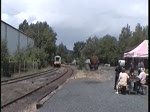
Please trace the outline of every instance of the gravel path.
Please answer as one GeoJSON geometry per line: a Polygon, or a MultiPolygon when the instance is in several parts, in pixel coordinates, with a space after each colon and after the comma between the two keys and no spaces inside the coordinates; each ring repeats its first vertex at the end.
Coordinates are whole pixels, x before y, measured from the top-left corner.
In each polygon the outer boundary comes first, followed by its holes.
{"type": "MultiPolygon", "coordinates": [[[[114,89],[113,91],[114,81],[114,69],[105,69],[103,68],[104,71],[100,70],[96,72],[98,76],[96,76],[102,79],[95,80],[97,79],[95,78],[91,78],[85,77],[72,79],[65,83],[61,89],[57,90],[56,94],[54,94],[39,110],[38,108],[38,112],[148,112],[148,95],[127,95],[115,94],[114,89]],[[108,78],[108,80],[103,81],[103,78],[108,78]]],[[[91,73],[95,74],[95,71],[91,73]]]]}

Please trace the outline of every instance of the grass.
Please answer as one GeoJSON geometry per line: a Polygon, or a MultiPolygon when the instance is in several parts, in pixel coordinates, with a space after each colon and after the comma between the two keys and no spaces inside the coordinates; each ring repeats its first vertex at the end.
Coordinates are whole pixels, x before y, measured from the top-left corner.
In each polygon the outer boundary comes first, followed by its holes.
{"type": "Polygon", "coordinates": [[[20,77],[29,75],[37,73],[46,71],[52,69],[52,67],[48,66],[48,67],[37,70],[27,71],[29,72],[16,73],[12,75],[13,76],[9,78],[5,77],[1,77],[2,79],[1,80],[7,79],[20,77]]]}

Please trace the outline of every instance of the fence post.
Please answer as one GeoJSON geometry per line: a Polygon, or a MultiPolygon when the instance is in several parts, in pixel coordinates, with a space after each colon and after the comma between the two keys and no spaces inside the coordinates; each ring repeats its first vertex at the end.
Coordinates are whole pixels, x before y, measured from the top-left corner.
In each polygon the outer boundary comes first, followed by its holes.
{"type": "Polygon", "coordinates": [[[25,59],[24,62],[24,72],[26,72],[25,63],[25,59]]]}
{"type": "Polygon", "coordinates": [[[9,57],[8,66],[8,76],[10,76],[10,59],[9,57]]]}
{"type": "Polygon", "coordinates": [[[20,73],[20,59],[19,61],[19,75],[20,73]]]}
{"type": "Polygon", "coordinates": [[[8,65],[8,76],[11,77],[13,71],[12,67],[13,59],[9,58],[8,65]]]}
{"type": "Polygon", "coordinates": [[[34,71],[34,59],[32,62],[33,68],[34,71]]]}
{"type": "Polygon", "coordinates": [[[15,62],[14,64],[14,74],[15,72],[15,62]]]}
{"type": "Polygon", "coordinates": [[[4,76],[3,67],[2,65],[1,72],[2,73],[1,76],[4,76]]]}
{"type": "Polygon", "coordinates": [[[36,63],[36,70],[38,70],[38,60],[36,63]]]}

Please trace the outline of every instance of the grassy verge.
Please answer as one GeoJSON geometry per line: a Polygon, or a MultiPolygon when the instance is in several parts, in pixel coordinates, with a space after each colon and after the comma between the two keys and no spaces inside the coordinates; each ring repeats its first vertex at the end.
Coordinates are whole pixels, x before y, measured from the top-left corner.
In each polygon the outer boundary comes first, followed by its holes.
{"type": "Polygon", "coordinates": [[[3,77],[1,76],[2,79],[0,80],[4,80],[7,79],[20,77],[29,75],[37,73],[46,71],[52,69],[52,67],[48,66],[48,67],[37,70],[27,71],[29,72],[23,72],[19,74],[20,73],[13,74],[12,77],[8,78],[7,77],[3,77]]]}

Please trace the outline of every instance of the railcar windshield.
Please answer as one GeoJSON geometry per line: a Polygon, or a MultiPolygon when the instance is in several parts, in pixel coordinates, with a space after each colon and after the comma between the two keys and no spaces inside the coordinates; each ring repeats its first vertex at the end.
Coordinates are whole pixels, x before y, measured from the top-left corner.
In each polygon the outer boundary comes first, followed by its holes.
{"type": "Polygon", "coordinates": [[[59,61],[60,59],[60,57],[56,57],[55,60],[55,61],[59,61]]]}

